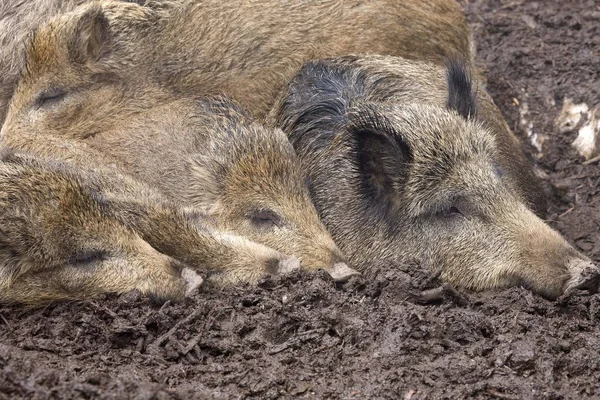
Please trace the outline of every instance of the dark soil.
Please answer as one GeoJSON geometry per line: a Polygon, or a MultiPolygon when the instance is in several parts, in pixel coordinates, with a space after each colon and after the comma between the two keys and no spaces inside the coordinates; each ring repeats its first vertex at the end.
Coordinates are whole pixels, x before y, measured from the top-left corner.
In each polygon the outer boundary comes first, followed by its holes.
{"type": "MultiPolygon", "coordinates": [[[[436,289],[437,283],[410,266],[403,270],[382,271],[372,280],[357,279],[338,287],[322,274],[297,273],[283,278],[267,278],[257,287],[231,288],[223,291],[207,290],[184,302],[156,307],[137,294],[104,297],[92,302],[61,304],[42,309],[0,308],[0,398],[128,398],[145,399],[196,398],[402,398],[592,399],[600,397],[600,295],[574,297],[564,303],[549,302],[520,288],[476,294],[457,292],[448,287],[436,289]]],[[[584,165],[570,145],[576,133],[558,134],[553,124],[565,96],[592,105],[600,103],[600,5],[593,1],[576,0],[512,1],[470,0],[465,6],[478,43],[479,58],[488,74],[487,86],[515,131],[523,134],[519,111],[526,101],[533,130],[548,137],[538,161],[554,186],[550,222],[586,254],[600,263],[600,164],[584,165]]]]}

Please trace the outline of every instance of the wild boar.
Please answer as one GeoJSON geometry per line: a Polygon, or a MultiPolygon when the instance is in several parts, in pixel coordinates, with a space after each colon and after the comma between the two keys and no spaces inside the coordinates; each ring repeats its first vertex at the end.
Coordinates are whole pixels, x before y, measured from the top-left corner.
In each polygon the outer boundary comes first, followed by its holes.
{"type": "Polygon", "coordinates": [[[24,62],[23,45],[30,33],[41,23],[62,12],[70,11],[89,0],[39,0],[33,1],[11,0],[3,0],[0,4],[0,127],[4,120],[10,98],[18,80],[24,62]]]}
{"type": "Polygon", "coordinates": [[[459,62],[449,62],[446,68],[427,63],[383,56],[349,57],[311,62],[304,66],[281,97],[270,118],[270,124],[281,127],[288,135],[307,173],[311,196],[323,221],[351,264],[360,271],[367,271],[375,265],[403,263],[414,258],[440,272],[442,278],[453,284],[475,290],[521,284],[551,299],[579,288],[597,289],[599,276],[598,268],[585,256],[576,250],[531,210],[543,208],[542,192],[516,140],[487,94],[473,82],[467,69],[459,62]]]}
{"type": "MultiPolygon", "coordinates": [[[[104,10],[97,5],[84,8],[83,14],[66,20],[77,23],[73,26],[57,24],[55,33],[43,33],[43,26],[33,38],[30,45],[24,77],[35,70],[48,78],[47,73],[60,81],[59,75],[66,71],[65,79],[73,79],[74,92],[65,92],[52,83],[26,107],[34,113],[21,114],[21,123],[12,124],[10,117],[1,132],[3,145],[26,150],[40,156],[55,156],[56,150],[46,142],[46,134],[76,140],[85,140],[108,153],[119,147],[101,145],[101,138],[119,137],[114,132],[120,129],[137,114],[158,104],[169,102],[174,94],[163,86],[150,83],[138,87],[139,91],[133,93],[126,88],[137,87],[121,80],[117,72],[99,71],[96,57],[106,50],[105,45],[112,43],[112,35],[105,30],[105,22],[123,9],[148,12],[142,15],[132,12],[127,19],[115,18],[118,23],[152,24],[164,17],[162,6],[169,11],[168,2],[162,2],[161,6],[151,9],[132,4],[104,3],[104,10]],[[51,72],[53,57],[66,56],[67,60],[76,62],[73,70],[51,72]],[[95,106],[73,103],[69,100],[86,98],[88,89],[98,89],[91,98],[95,106]],[[64,31],[68,43],[60,42],[55,34],[64,31]],[[48,117],[47,125],[35,123],[41,116],[48,117]],[[60,129],[68,125],[69,135],[60,129]]],[[[247,236],[284,251],[291,251],[300,255],[302,265],[309,269],[324,268],[336,279],[343,280],[356,273],[345,265],[341,254],[320,222],[311,203],[294,158],[293,151],[281,131],[274,134],[254,125],[247,129],[233,119],[229,123],[233,129],[229,131],[223,127],[211,145],[229,146],[228,159],[208,158],[209,154],[199,152],[194,160],[196,178],[190,182],[203,186],[187,200],[209,211],[221,226],[247,236]],[[210,207],[207,195],[211,190],[219,195],[210,207]],[[225,140],[233,131],[239,134],[236,142],[225,140]],[[248,193],[245,197],[231,196],[235,184],[239,193],[248,193]],[[218,165],[229,169],[217,175],[218,165]],[[269,151],[253,154],[262,147],[269,151]],[[256,182],[252,187],[243,187],[248,182],[256,182]],[[257,177],[267,179],[262,183],[257,177]]],[[[155,147],[156,143],[146,143],[147,152],[137,144],[122,148],[130,153],[110,162],[119,168],[145,151],[146,165],[156,164],[156,157],[166,150],[155,147]]],[[[198,116],[187,123],[183,114],[180,120],[187,124],[188,138],[202,126],[197,124],[198,116]]],[[[189,150],[191,143],[175,142],[175,135],[168,144],[189,150]]],[[[217,122],[224,117],[216,115],[204,121],[218,128],[217,122]]],[[[164,111],[157,108],[166,125],[173,122],[164,111]]],[[[139,135],[149,128],[142,123],[135,127],[139,135]]],[[[89,168],[90,164],[84,155],[82,167],[89,168]]],[[[163,178],[155,176],[151,184],[155,185],[163,178]]],[[[177,190],[181,187],[180,183],[171,186],[170,190],[177,190]]],[[[142,33],[131,30],[132,39],[142,33]]],[[[17,93],[12,104],[18,104],[20,98],[17,93]]],[[[67,152],[62,160],[73,157],[67,152]]],[[[211,126],[201,127],[210,133],[211,126]]],[[[181,165],[186,165],[187,160],[181,158],[181,165]]],[[[152,112],[146,112],[143,118],[147,118],[152,112]]]]}
{"type": "Polygon", "coordinates": [[[257,2],[208,0],[148,0],[144,5],[113,1],[94,2],[55,17],[34,31],[25,51],[25,68],[14,94],[7,125],[24,124],[37,131],[54,130],[71,136],[83,131],[90,135],[106,128],[142,108],[156,104],[154,89],[158,87],[180,94],[197,95],[226,94],[258,118],[265,117],[278,93],[303,63],[311,59],[355,53],[399,55],[442,63],[445,57],[454,55],[471,60],[471,36],[460,8],[454,0],[412,1],[378,0],[366,2],[360,1],[323,0],[306,2],[271,0],[257,2]]]}
{"type": "Polygon", "coordinates": [[[245,238],[218,231],[192,213],[177,208],[147,187],[115,172],[105,170],[85,171],[68,165],[21,153],[4,150],[0,162],[0,243],[0,303],[39,304],[56,300],[89,298],[105,292],[122,292],[137,289],[158,299],[178,299],[194,290],[203,280],[195,272],[208,271],[210,279],[219,283],[254,282],[266,273],[284,273],[298,266],[296,260],[245,238]]]}
{"type": "MultiPolygon", "coordinates": [[[[236,104],[222,97],[194,99],[175,99],[142,111],[121,124],[118,129],[102,132],[82,140],[93,149],[109,158],[111,163],[141,181],[158,190],[176,204],[197,209],[210,218],[218,229],[237,234],[286,254],[298,257],[301,267],[311,270],[323,268],[336,280],[344,280],[356,273],[344,264],[344,258],[320,220],[308,193],[303,174],[293,148],[285,134],[280,129],[266,129],[236,104]]],[[[35,139],[42,142],[44,138],[35,139]]]]}

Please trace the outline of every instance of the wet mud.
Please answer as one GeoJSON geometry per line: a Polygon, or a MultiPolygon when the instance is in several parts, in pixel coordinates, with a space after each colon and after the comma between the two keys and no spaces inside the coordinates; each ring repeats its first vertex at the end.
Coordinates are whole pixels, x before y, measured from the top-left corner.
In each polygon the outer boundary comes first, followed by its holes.
{"type": "MultiPolygon", "coordinates": [[[[241,398],[430,399],[591,399],[600,397],[600,295],[576,296],[562,302],[551,302],[518,288],[477,293],[463,292],[442,284],[417,265],[391,266],[366,279],[360,276],[343,285],[335,284],[323,273],[296,272],[290,276],[265,278],[258,287],[239,287],[222,290],[205,289],[185,302],[155,306],[136,292],[120,296],[109,295],[89,302],[64,303],[34,310],[15,307],[0,308],[0,399],[32,398],[135,399],[241,398]]],[[[593,106],[600,103],[600,3],[593,1],[499,1],[471,0],[463,3],[477,41],[478,59],[487,76],[486,85],[513,129],[520,135],[545,176],[551,199],[549,222],[595,262],[600,262],[600,162],[588,163],[571,147],[577,128],[560,134],[554,122],[566,97],[593,106]]]]}

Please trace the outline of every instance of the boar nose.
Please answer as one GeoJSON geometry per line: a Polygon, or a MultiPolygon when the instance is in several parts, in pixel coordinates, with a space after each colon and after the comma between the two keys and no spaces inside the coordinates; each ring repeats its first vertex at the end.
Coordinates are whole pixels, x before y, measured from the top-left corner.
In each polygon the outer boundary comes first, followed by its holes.
{"type": "Polygon", "coordinates": [[[284,256],[283,258],[279,257],[273,257],[266,260],[265,265],[265,272],[269,274],[278,275],[283,275],[288,274],[301,267],[300,262],[298,258],[294,256],[284,256]]]}
{"type": "Polygon", "coordinates": [[[331,255],[330,261],[327,266],[323,268],[332,278],[336,282],[345,282],[349,280],[352,276],[360,275],[360,273],[347,265],[342,254],[338,248],[334,247],[333,249],[330,249],[331,255]]]}
{"type": "Polygon", "coordinates": [[[600,282],[600,269],[590,261],[578,258],[577,259],[573,259],[569,262],[568,267],[571,277],[566,283],[565,296],[569,295],[576,290],[587,290],[592,293],[596,293],[600,282]]]}
{"type": "Polygon", "coordinates": [[[189,268],[185,267],[181,271],[181,276],[186,284],[186,290],[185,295],[188,297],[195,293],[199,288],[202,285],[203,281],[202,277],[193,270],[189,268]]]}
{"type": "Polygon", "coordinates": [[[278,260],[277,267],[277,273],[280,274],[286,274],[290,273],[295,270],[300,268],[300,262],[298,258],[294,256],[293,256],[278,260]]]}
{"type": "Polygon", "coordinates": [[[353,276],[359,275],[361,273],[351,268],[346,264],[342,262],[337,262],[330,267],[325,269],[333,279],[336,282],[345,282],[349,280],[353,276]]]}

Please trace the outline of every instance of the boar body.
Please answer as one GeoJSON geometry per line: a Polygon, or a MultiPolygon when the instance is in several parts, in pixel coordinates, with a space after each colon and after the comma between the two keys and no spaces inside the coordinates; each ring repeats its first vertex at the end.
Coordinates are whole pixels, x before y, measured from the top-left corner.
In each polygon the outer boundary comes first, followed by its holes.
{"type": "Polygon", "coordinates": [[[336,279],[348,278],[343,274],[352,272],[344,263],[344,258],[320,220],[309,195],[299,161],[286,135],[280,129],[268,129],[253,120],[251,116],[234,103],[224,98],[177,99],[143,111],[131,118],[117,129],[101,133],[83,140],[95,150],[109,156],[111,163],[158,190],[172,201],[184,207],[193,207],[208,216],[219,229],[240,235],[284,253],[298,257],[301,266],[310,270],[323,268],[336,279]]]}
{"type": "MultiPolygon", "coordinates": [[[[459,7],[452,1],[420,2],[278,2],[201,2],[172,0],[135,4],[104,2],[91,4],[59,17],[38,28],[26,50],[26,68],[15,91],[1,135],[5,142],[15,141],[23,131],[101,143],[102,133],[118,131],[125,121],[176,96],[228,94],[261,119],[266,114],[279,91],[305,61],[354,53],[399,55],[428,62],[409,65],[398,58],[365,57],[322,68],[310,62],[295,79],[290,91],[298,87],[275,120],[287,130],[309,173],[311,194],[324,221],[356,266],[366,271],[374,263],[397,263],[414,256],[439,269],[448,281],[476,289],[522,283],[551,298],[576,288],[597,285],[597,269],[540,220],[546,202],[517,141],[493,103],[482,90],[474,97],[472,83],[458,68],[446,85],[446,71],[440,67],[447,57],[460,59],[472,67],[472,40],[459,7]],[[347,203],[346,209],[335,204],[336,197],[347,203]],[[397,131],[406,133],[399,141],[397,131]]],[[[212,211],[203,199],[200,206],[212,211]]],[[[182,190],[176,185],[163,190],[182,190]]]]}
{"type": "MultiPolygon", "coordinates": [[[[262,245],[216,229],[190,210],[183,210],[171,203],[156,191],[112,169],[74,169],[73,165],[33,156],[27,153],[4,150],[0,164],[0,205],[2,212],[0,234],[0,302],[38,304],[59,300],[89,298],[105,292],[122,292],[137,289],[158,299],[178,299],[193,291],[203,280],[195,272],[207,272],[213,281],[220,283],[254,282],[266,273],[286,272],[297,265],[297,261],[262,245]]],[[[93,152],[84,148],[87,159],[93,152]]],[[[71,146],[69,154],[76,153],[71,146]]]]}
{"type": "MultiPolygon", "coordinates": [[[[200,213],[210,215],[220,229],[241,234],[300,257],[302,265],[311,269],[323,267],[338,280],[355,273],[344,264],[341,254],[320,222],[309,198],[291,146],[282,132],[271,133],[235,111],[225,111],[226,105],[215,107],[222,110],[211,117],[206,105],[188,107],[183,103],[172,103],[172,99],[184,97],[186,92],[216,92],[216,86],[202,90],[197,89],[211,81],[207,76],[213,71],[204,64],[194,68],[187,64],[193,59],[204,62],[206,57],[197,53],[204,46],[216,51],[201,33],[190,34],[183,22],[192,15],[221,12],[227,9],[208,2],[149,2],[148,6],[115,2],[99,2],[58,17],[37,29],[27,47],[26,67],[12,101],[11,112],[1,132],[3,146],[29,152],[37,156],[62,160],[87,170],[109,165],[154,187],[181,206],[198,207],[200,213]],[[85,142],[102,156],[71,155],[72,147],[85,142]],[[156,168],[165,165],[156,161],[166,152],[173,155],[165,171],[156,168]],[[189,46],[180,46],[183,38],[190,38],[189,46]],[[163,41],[163,49],[147,47],[163,41]],[[168,61],[163,51],[175,51],[168,61]],[[51,144],[59,140],[60,152],[51,144]],[[183,34],[171,32],[184,27],[183,34]],[[71,64],[59,66],[61,60],[71,64]]],[[[223,35],[234,41],[240,37],[223,35]]]]}
{"type": "Polygon", "coordinates": [[[447,55],[472,60],[470,34],[459,6],[452,0],[436,0],[431,2],[379,0],[367,2],[357,1],[324,0],[305,2],[271,0],[263,1],[233,1],[161,0],[147,2],[143,5],[113,1],[94,2],[52,19],[35,30],[25,52],[26,68],[13,97],[8,125],[18,120],[41,132],[44,128],[75,136],[84,132],[90,135],[107,128],[141,108],[154,105],[161,100],[155,88],[194,96],[226,94],[258,118],[265,117],[278,93],[303,63],[311,59],[356,53],[398,55],[441,63],[447,55]],[[49,107],[60,100],[73,107],[49,107]]]}
{"type": "MultiPolygon", "coordinates": [[[[111,254],[110,243],[128,243],[117,231],[100,241],[103,226],[88,234],[86,229],[97,221],[87,221],[93,213],[80,212],[91,207],[108,207],[116,219],[146,243],[148,248],[194,270],[207,272],[211,281],[219,284],[254,283],[266,273],[284,273],[300,266],[310,269],[324,268],[335,280],[344,280],[357,273],[344,264],[343,257],[320,220],[310,198],[293,148],[282,131],[266,128],[256,123],[239,107],[223,98],[213,99],[174,99],[139,113],[118,129],[82,139],[66,139],[55,135],[21,134],[3,136],[2,145],[46,160],[50,179],[54,176],[50,166],[58,160],[69,167],[69,173],[59,179],[34,180],[26,175],[7,183],[6,190],[25,191],[36,184],[56,202],[60,202],[64,186],[80,187],[83,182],[101,204],[78,202],[80,196],[59,209],[42,207],[50,201],[33,192],[30,196],[37,203],[17,202],[19,208],[29,210],[30,215],[57,214],[58,218],[26,219],[20,222],[51,231],[67,230],[69,235],[46,235],[43,242],[33,242],[32,252],[37,251],[39,243],[48,243],[61,249],[78,248],[69,242],[63,244],[57,239],[80,237],[82,243],[96,243],[100,254],[111,254]],[[78,224],[66,224],[65,220],[75,220],[78,224]]],[[[75,293],[67,287],[52,289],[54,298],[89,297],[117,286],[122,291],[132,288],[132,284],[110,269],[119,265],[103,262],[85,289],[75,293]],[[114,287],[103,286],[99,280],[103,275],[114,287]]],[[[85,276],[71,273],[77,269],[57,258],[46,263],[39,259],[35,277],[54,275],[63,280],[72,275],[71,286],[84,283],[85,276]]],[[[9,298],[15,301],[26,301],[13,296],[20,291],[33,303],[51,300],[51,296],[22,289],[35,282],[32,277],[7,285],[9,298]]],[[[127,270],[136,271],[144,265],[130,260],[118,260],[127,270]]],[[[178,297],[180,293],[169,292],[167,283],[160,298],[178,297]]],[[[8,238],[5,244],[19,246],[23,238],[8,238]]],[[[159,288],[154,281],[151,294],[158,293],[159,288]]],[[[146,265],[151,272],[157,272],[158,266],[146,265]]],[[[144,292],[151,290],[137,285],[144,292]]],[[[4,215],[10,221],[10,211],[4,215]]]]}
{"type": "Polygon", "coordinates": [[[517,142],[487,94],[472,81],[464,65],[454,62],[446,68],[395,57],[373,56],[330,59],[308,63],[292,81],[270,117],[270,123],[282,127],[292,142],[308,174],[311,196],[325,224],[353,266],[363,271],[379,265],[404,263],[416,259],[440,272],[443,279],[460,286],[478,290],[522,284],[551,299],[577,288],[597,288],[598,270],[589,259],[577,251],[531,210],[543,210],[542,191],[517,142]]]}

